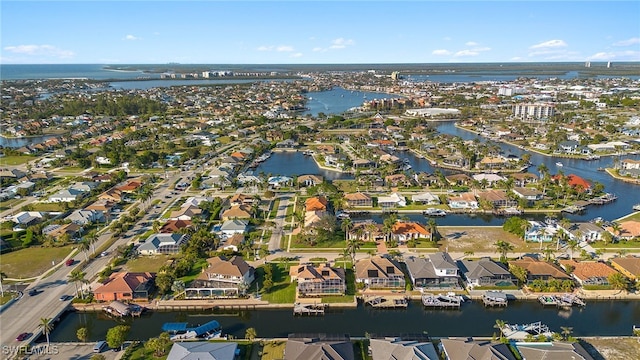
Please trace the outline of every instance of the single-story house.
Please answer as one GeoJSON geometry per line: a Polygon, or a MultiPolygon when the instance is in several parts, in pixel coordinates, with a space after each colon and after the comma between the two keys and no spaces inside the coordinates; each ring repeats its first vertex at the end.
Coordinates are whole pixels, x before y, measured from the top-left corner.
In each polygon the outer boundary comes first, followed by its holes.
{"type": "Polygon", "coordinates": [[[482,258],[478,260],[466,260],[466,259],[457,261],[458,268],[462,274],[468,288],[487,286],[493,287],[500,286],[512,286],[516,284],[516,279],[502,263],[496,262],[489,258],[482,258]]]}
{"type": "Polygon", "coordinates": [[[138,252],[143,255],[166,254],[174,254],[179,252],[182,245],[188,241],[191,235],[174,233],[170,234],[166,233],[151,234],[145,241],[145,242],[138,247],[138,252]]]}
{"type": "Polygon", "coordinates": [[[97,301],[133,300],[148,300],[150,291],[152,290],[154,284],[155,274],[147,272],[136,273],[130,272],[119,272],[111,274],[104,283],[93,291],[94,297],[97,301]]]}
{"type": "Polygon", "coordinates": [[[356,283],[363,283],[370,288],[400,289],[404,289],[405,283],[404,274],[396,261],[386,256],[373,256],[373,257],[357,260],[355,267],[356,283]]]}
{"type": "Polygon", "coordinates": [[[290,272],[291,281],[297,281],[297,289],[298,295],[302,297],[311,296],[344,295],[346,291],[346,280],[344,268],[334,268],[325,263],[315,267],[311,264],[303,264],[290,267],[290,272]]]}

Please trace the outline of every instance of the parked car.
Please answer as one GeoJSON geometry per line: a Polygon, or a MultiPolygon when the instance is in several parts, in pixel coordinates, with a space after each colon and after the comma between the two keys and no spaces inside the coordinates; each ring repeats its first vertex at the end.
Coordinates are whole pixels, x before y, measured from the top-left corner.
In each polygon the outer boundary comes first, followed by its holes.
{"type": "Polygon", "coordinates": [[[75,263],[75,259],[71,258],[71,259],[66,260],[65,264],[66,266],[70,266],[74,264],[75,263]]]}
{"type": "Polygon", "coordinates": [[[33,296],[39,294],[40,292],[39,290],[35,289],[31,289],[28,293],[29,296],[33,296]]]}
{"type": "Polygon", "coordinates": [[[18,341],[22,341],[27,339],[30,335],[30,333],[24,332],[20,334],[19,334],[16,339],[18,341]]]}
{"type": "Polygon", "coordinates": [[[70,295],[63,295],[58,299],[61,301],[66,301],[74,297],[70,295]]]}

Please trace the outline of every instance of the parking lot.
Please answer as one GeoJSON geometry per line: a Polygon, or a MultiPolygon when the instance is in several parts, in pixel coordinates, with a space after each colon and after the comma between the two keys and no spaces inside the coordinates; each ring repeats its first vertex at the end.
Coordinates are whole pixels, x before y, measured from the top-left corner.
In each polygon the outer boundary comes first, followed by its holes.
{"type": "MultiPolygon", "coordinates": [[[[56,360],[65,360],[69,359],[80,360],[88,360],[95,354],[93,350],[95,343],[51,343],[49,350],[46,350],[46,343],[40,343],[33,346],[28,358],[31,360],[43,360],[47,359],[56,360]]],[[[115,360],[120,358],[124,354],[124,350],[120,351],[105,350],[100,353],[104,356],[106,360],[115,360]]]]}

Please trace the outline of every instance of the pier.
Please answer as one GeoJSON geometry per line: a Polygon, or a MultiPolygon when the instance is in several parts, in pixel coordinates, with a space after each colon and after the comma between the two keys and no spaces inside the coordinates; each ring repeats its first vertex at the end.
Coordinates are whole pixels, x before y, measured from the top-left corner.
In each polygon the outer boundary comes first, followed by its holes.
{"type": "Polygon", "coordinates": [[[408,301],[405,297],[391,296],[372,296],[364,299],[365,304],[373,307],[374,308],[406,308],[408,305],[408,301]]]}
{"type": "Polygon", "coordinates": [[[485,307],[496,307],[494,306],[503,307],[507,307],[508,303],[507,295],[505,293],[494,291],[488,291],[482,296],[482,300],[485,307]]]}
{"type": "Polygon", "coordinates": [[[318,316],[320,315],[324,315],[327,304],[308,304],[294,303],[293,315],[314,315],[318,316]]]}

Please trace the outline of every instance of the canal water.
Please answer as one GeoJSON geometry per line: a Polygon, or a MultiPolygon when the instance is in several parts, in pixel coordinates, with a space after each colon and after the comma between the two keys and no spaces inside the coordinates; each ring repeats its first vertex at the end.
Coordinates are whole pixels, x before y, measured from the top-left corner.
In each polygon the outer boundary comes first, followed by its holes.
{"type": "Polygon", "coordinates": [[[363,336],[367,333],[378,334],[424,333],[436,337],[459,336],[492,336],[496,330],[494,326],[497,319],[510,323],[524,324],[540,321],[555,332],[560,332],[562,327],[572,327],[574,336],[628,336],[632,334],[632,326],[640,323],[640,303],[632,301],[588,301],[586,307],[563,310],[543,306],[535,301],[512,301],[507,308],[485,308],[480,301],[465,302],[460,310],[438,310],[426,309],[416,300],[405,309],[391,310],[376,309],[360,304],[356,309],[329,309],[324,316],[294,316],[291,309],[267,310],[242,310],[207,312],[150,312],[134,319],[115,320],[102,313],[82,313],[70,312],[64,315],[51,334],[51,342],[75,341],[77,328],[86,327],[90,330],[90,341],[103,340],[108,329],[119,324],[133,324],[128,340],[146,340],[159,334],[164,322],[186,322],[194,325],[203,324],[211,320],[218,320],[224,333],[243,338],[247,328],[254,327],[259,337],[285,337],[290,333],[347,333],[353,336],[363,336]]]}

